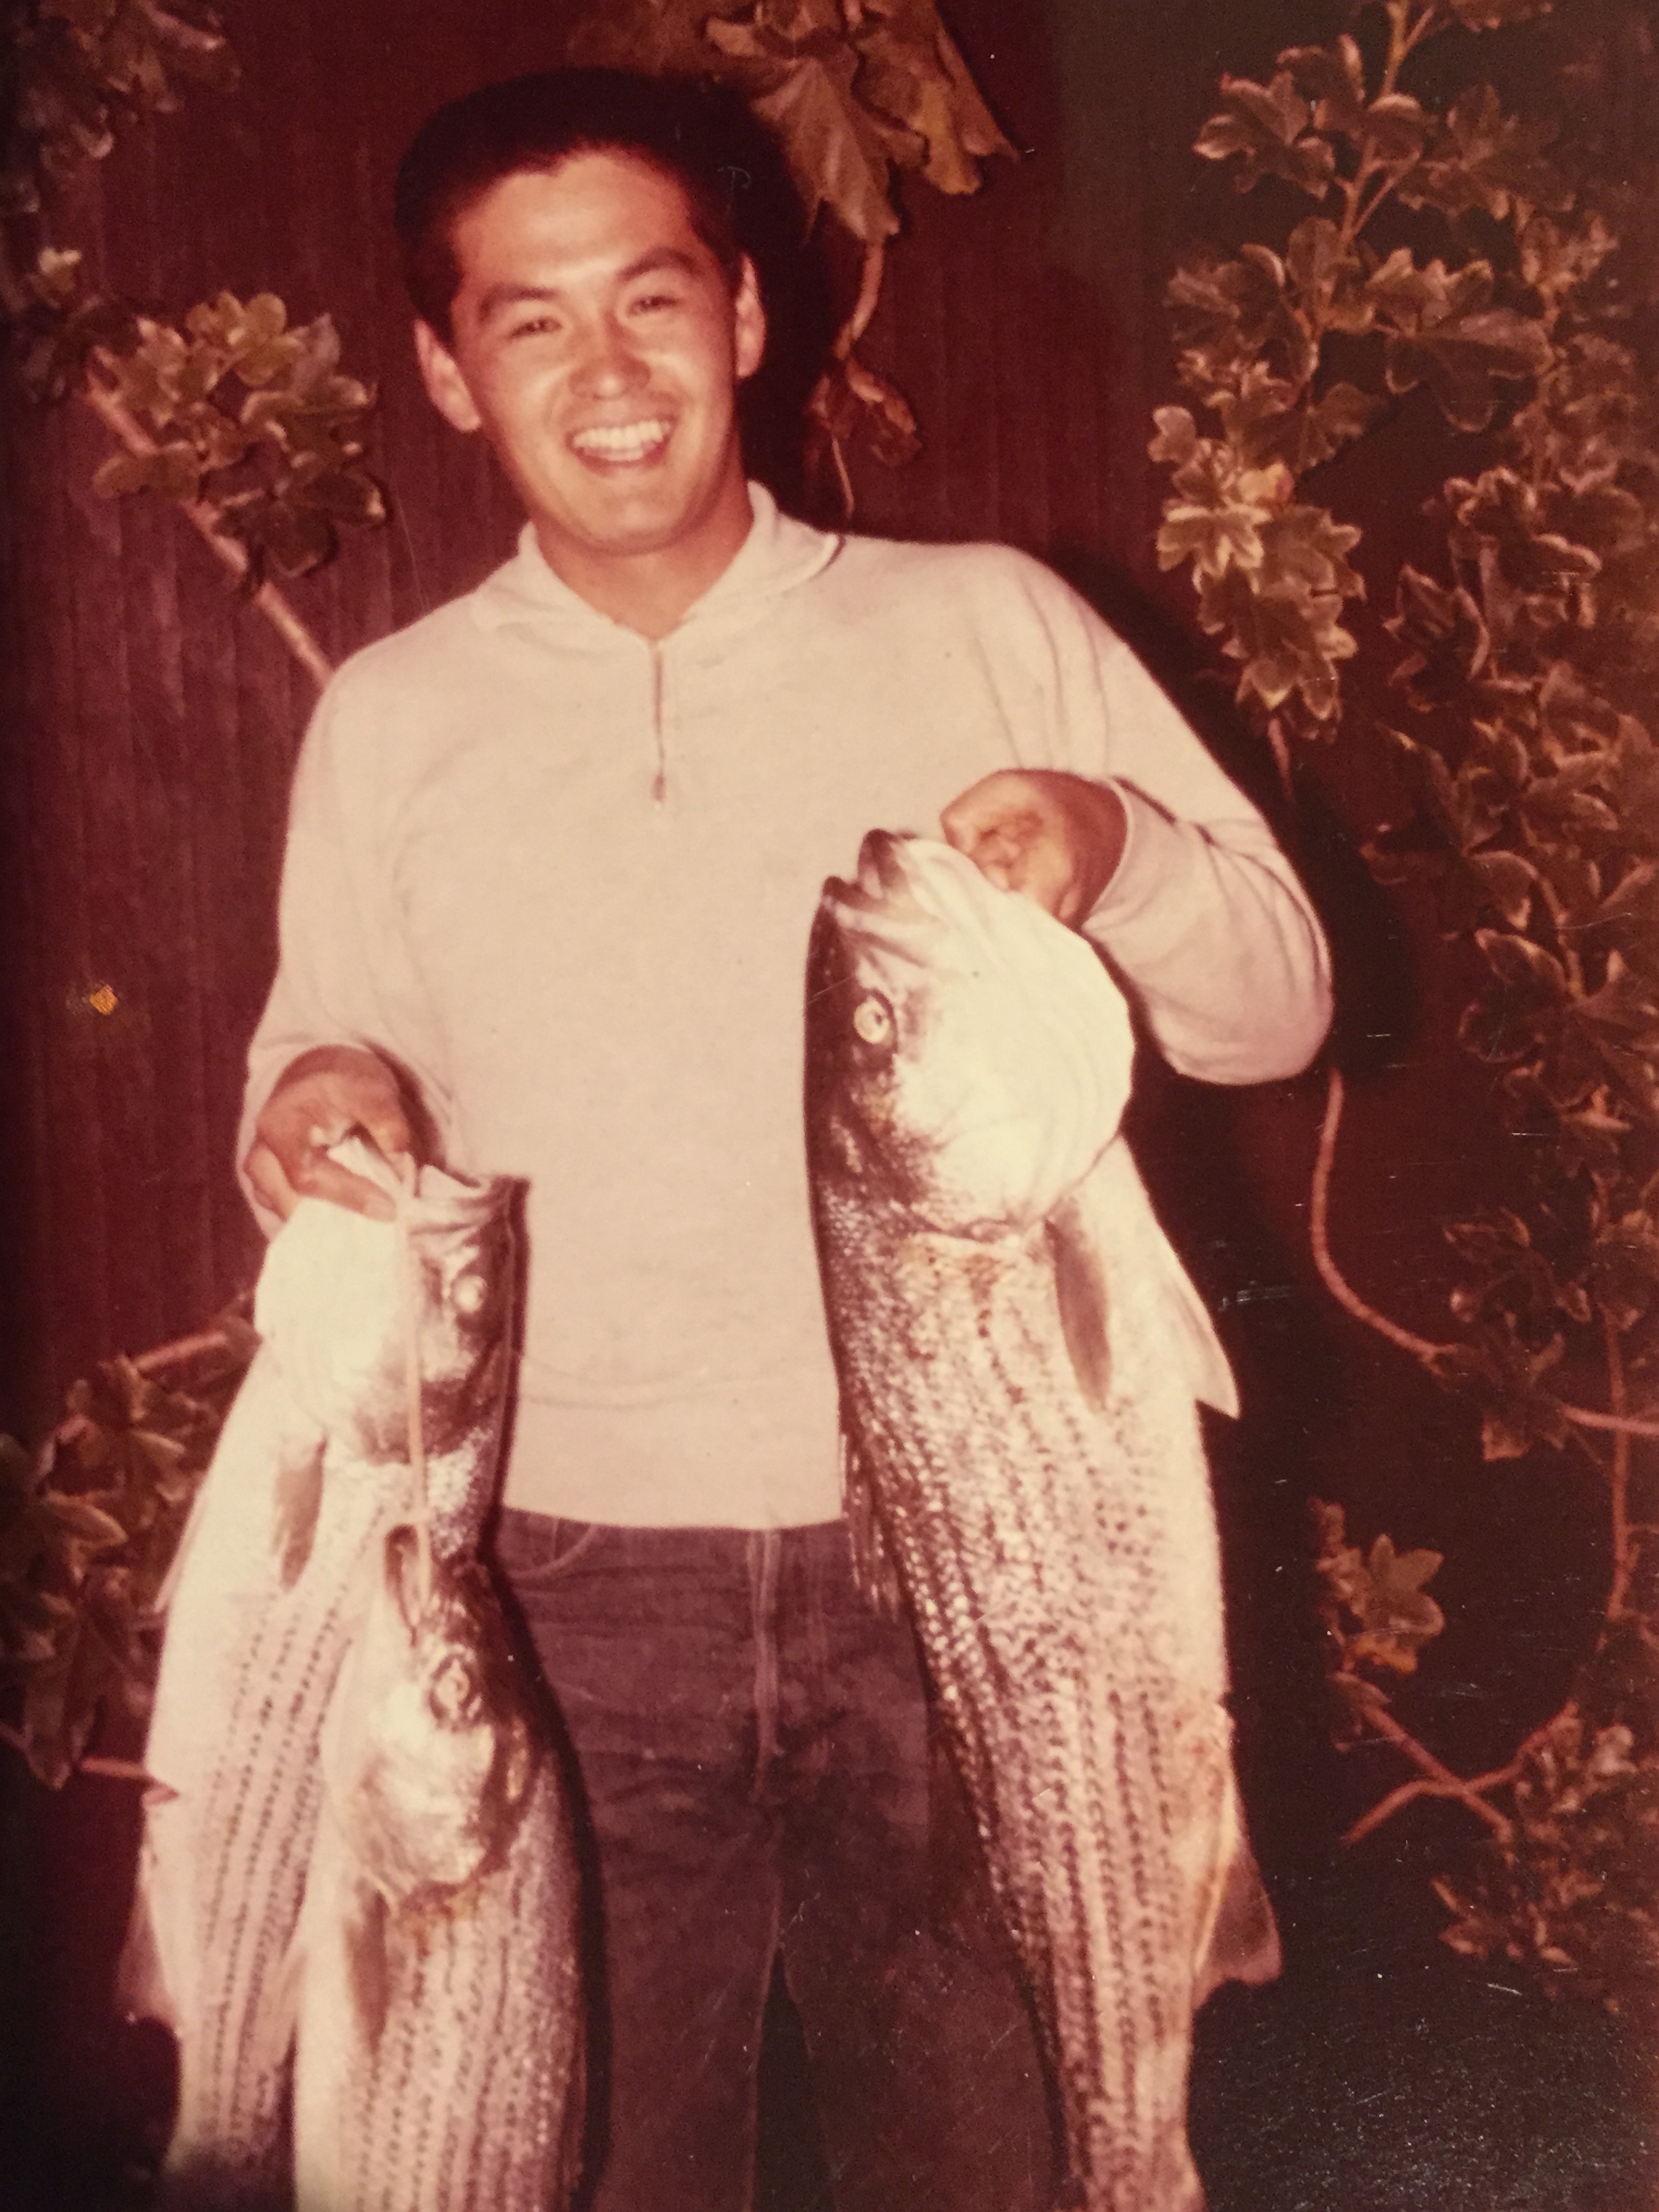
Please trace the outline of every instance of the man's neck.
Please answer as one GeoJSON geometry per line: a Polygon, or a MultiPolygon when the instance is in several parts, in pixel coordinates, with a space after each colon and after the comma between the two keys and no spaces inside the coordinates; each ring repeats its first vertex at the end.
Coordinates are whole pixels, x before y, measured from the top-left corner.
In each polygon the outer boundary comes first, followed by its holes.
{"type": "Polygon", "coordinates": [[[550,544],[539,530],[537,540],[545,560],[563,583],[597,611],[654,642],[676,629],[688,611],[723,574],[747,538],[754,519],[745,483],[738,498],[726,500],[696,539],[635,555],[592,553],[563,540],[550,544]]]}

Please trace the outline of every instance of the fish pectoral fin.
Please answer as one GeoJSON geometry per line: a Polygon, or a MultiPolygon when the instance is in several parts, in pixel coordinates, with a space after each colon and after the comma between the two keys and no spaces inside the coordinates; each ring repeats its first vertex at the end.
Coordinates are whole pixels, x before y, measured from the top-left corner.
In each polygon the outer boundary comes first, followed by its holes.
{"type": "Polygon", "coordinates": [[[1100,1258],[1075,1198],[1066,1198],[1050,1213],[1044,1224],[1054,1266],[1056,1297],[1062,1332],[1080,1391],[1095,1411],[1104,1411],[1110,1375],[1106,1286],[1100,1258]]]}
{"type": "Polygon", "coordinates": [[[155,2020],[178,2032],[179,2013],[167,1981],[153,1919],[145,1871],[142,1864],[126,1933],[116,1970],[115,1998],[119,2013],[125,2021],[155,2020]]]}
{"type": "Polygon", "coordinates": [[[307,1965],[307,1949],[302,1926],[291,1940],[269,1987],[261,1995],[257,2030],[257,2061],[263,2071],[273,2073],[281,2069],[295,2043],[302,2005],[307,1965]]]}
{"type": "Polygon", "coordinates": [[[345,1949],[348,1983],[364,2045],[372,2051],[378,2047],[390,2005],[391,1978],[387,1937],[390,1907],[382,1889],[369,1879],[358,1879],[342,1934],[345,1949]]]}
{"type": "Polygon", "coordinates": [[[275,1487],[273,1545],[280,1584],[284,1590],[291,1589],[300,1577],[310,1557],[319,1518],[323,1489],[325,1445],[323,1431],[318,1431],[313,1443],[295,1449],[285,1455],[278,1469],[275,1487]]]}

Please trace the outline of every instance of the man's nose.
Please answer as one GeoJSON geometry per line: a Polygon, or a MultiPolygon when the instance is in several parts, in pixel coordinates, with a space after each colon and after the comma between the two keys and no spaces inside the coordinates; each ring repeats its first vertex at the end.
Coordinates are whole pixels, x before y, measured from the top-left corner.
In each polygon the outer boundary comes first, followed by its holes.
{"type": "Polygon", "coordinates": [[[580,388],[597,397],[622,393],[639,385],[649,372],[627,328],[613,315],[596,319],[585,332],[581,356],[576,373],[580,388]]]}

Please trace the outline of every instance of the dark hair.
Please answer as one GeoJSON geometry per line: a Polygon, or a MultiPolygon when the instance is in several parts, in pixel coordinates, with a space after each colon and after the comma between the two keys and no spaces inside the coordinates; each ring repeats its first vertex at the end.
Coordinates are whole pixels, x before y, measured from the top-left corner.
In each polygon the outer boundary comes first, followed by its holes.
{"type": "Polygon", "coordinates": [[[451,309],[461,278],[453,245],[454,225],[465,211],[506,177],[524,171],[552,171],[576,155],[603,151],[623,153],[653,166],[681,185],[694,231],[714,254],[734,292],[744,253],[740,210],[754,178],[755,125],[736,97],[703,79],[645,76],[617,70],[571,67],[482,87],[438,110],[416,135],[397,172],[394,207],[404,280],[417,313],[447,343],[452,342],[451,309]]]}

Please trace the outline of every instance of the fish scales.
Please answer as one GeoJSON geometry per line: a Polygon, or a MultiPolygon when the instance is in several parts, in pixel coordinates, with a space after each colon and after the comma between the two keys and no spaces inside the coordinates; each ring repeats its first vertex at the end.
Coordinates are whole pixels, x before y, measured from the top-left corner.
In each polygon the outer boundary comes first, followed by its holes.
{"type": "Polygon", "coordinates": [[[1169,1255],[1110,1110],[1109,1088],[1025,1018],[1049,981],[1064,1018],[1109,1022],[1113,988],[1088,951],[1025,903],[981,886],[957,856],[878,837],[866,841],[858,885],[828,884],[808,981],[808,1121],[817,1222],[854,1489],[862,1486],[915,1616],[1000,1904],[1032,1990],[1042,2041],[1060,2090],[1072,2200],[1094,2212],[1190,2212],[1203,2201],[1184,2126],[1192,2014],[1214,1978],[1271,1973],[1277,1949],[1240,1826],[1231,1766],[1217,1540],[1189,1370],[1175,1352],[1169,1255]],[[1090,1387],[1061,1279],[1070,1267],[1107,1318],[1104,1384],[1090,1387]],[[1068,1130],[1043,1081],[1087,1108],[1068,1130]],[[1024,1059],[1025,1093],[1000,1081],[1010,1054],[1024,1059]],[[1013,992],[988,987],[1000,966],[1013,992]]]}
{"type": "Polygon", "coordinates": [[[576,2182],[585,2081],[578,1874],[562,1780],[506,1641],[482,1570],[436,1564],[437,1596],[422,1609],[410,1595],[409,1528],[387,1533],[386,1574],[338,1687],[324,1738],[325,1807],[295,1947],[305,1979],[294,2084],[297,2212],[453,2212],[485,2203],[495,2212],[541,2212],[566,2202],[576,2182]],[[450,1816],[463,1794],[439,1785],[440,1820],[433,1822],[429,1771],[469,1740],[488,1755],[459,1821],[450,1816]],[[398,1846],[390,1864],[382,1848],[389,1829],[398,1846]],[[412,1700],[404,1694],[416,1678],[428,1694],[412,1700]]]}
{"type": "Polygon", "coordinates": [[[232,1411],[194,1516],[168,1621],[146,1765],[158,1784],[147,1809],[141,1878],[179,2052],[179,2096],[168,2161],[170,2197],[177,2204],[253,2208],[286,2203],[288,2061],[270,2009],[302,1897],[321,1790],[313,1753],[351,1628],[351,1593],[387,1500],[375,1482],[325,1481],[307,1567],[287,1589],[272,1557],[284,1468],[324,1455],[324,1432],[297,1413],[274,1353],[263,1347],[232,1411]],[[273,1450],[273,1422],[287,1449],[273,1450]]]}
{"type": "MultiPolygon", "coordinates": [[[[134,1996],[173,2025],[179,2046],[179,2101],[164,2175],[163,2201],[183,2212],[286,2212],[298,2200],[315,2212],[453,2212],[485,2200],[512,2212],[544,2212],[564,2202],[573,2179],[567,2144],[582,2105],[581,2004],[575,1978],[576,1869],[568,1812],[550,1746],[538,1736],[527,1689],[512,1680],[504,1622],[475,1553],[493,1498],[507,1370],[512,1270],[508,1183],[465,1184],[427,1170],[394,1231],[315,1201],[302,1206],[268,1255],[256,1314],[264,1340],[231,1413],[180,1548],[147,1752],[148,1791],[137,1914],[155,1985],[134,1996]],[[462,1740],[479,1747],[471,1777],[490,1802],[450,1811],[490,1837],[485,1877],[427,1894],[416,1972],[407,1970],[407,1929],[391,1910],[339,1924],[366,1895],[329,1808],[325,1743],[349,1722],[357,1650],[376,1614],[386,1559],[422,1504],[453,1644],[438,1649],[451,1687],[475,1666],[493,1693],[465,1703],[462,1740]],[[371,1921],[380,1936],[384,2001],[373,2018],[336,2006],[325,1962],[371,1921]],[[422,1500],[411,1474],[406,1352],[417,1346],[427,1452],[422,1500]],[[351,2135],[307,2085],[307,2051],[352,2087],[351,2135]],[[489,1789],[508,1759],[525,1784],[515,1797],[489,1789]],[[499,2085],[486,2066],[494,2035],[509,2038],[499,2085]]],[[[366,1147],[351,1147],[359,1172],[389,1175],[366,1147]]]]}
{"type": "Polygon", "coordinates": [[[556,1806],[530,1809],[523,1826],[526,1845],[487,1911],[516,1931],[513,1944],[477,1941],[474,1917],[435,1916],[405,1930],[387,1989],[386,2020],[367,2068],[348,2058],[349,2079],[335,2072],[349,1989],[330,1994],[321,2010],[321,2046],[301,2060],[295,2125],[304,2156],[295,2193],[301,2212],[328,2212],[344,2203],[367,2212],[431,2212],[431,2207],[543,2208],[564,2202],[571,2187],[581,2111],[579,2094],[551,2108],[543,2091],[550,2060],[580,2078],[580,2057],[570,2048],[582,2010],[570,1922],[549,1889],[547,1853],[528,1846],[556,1806]]]}

